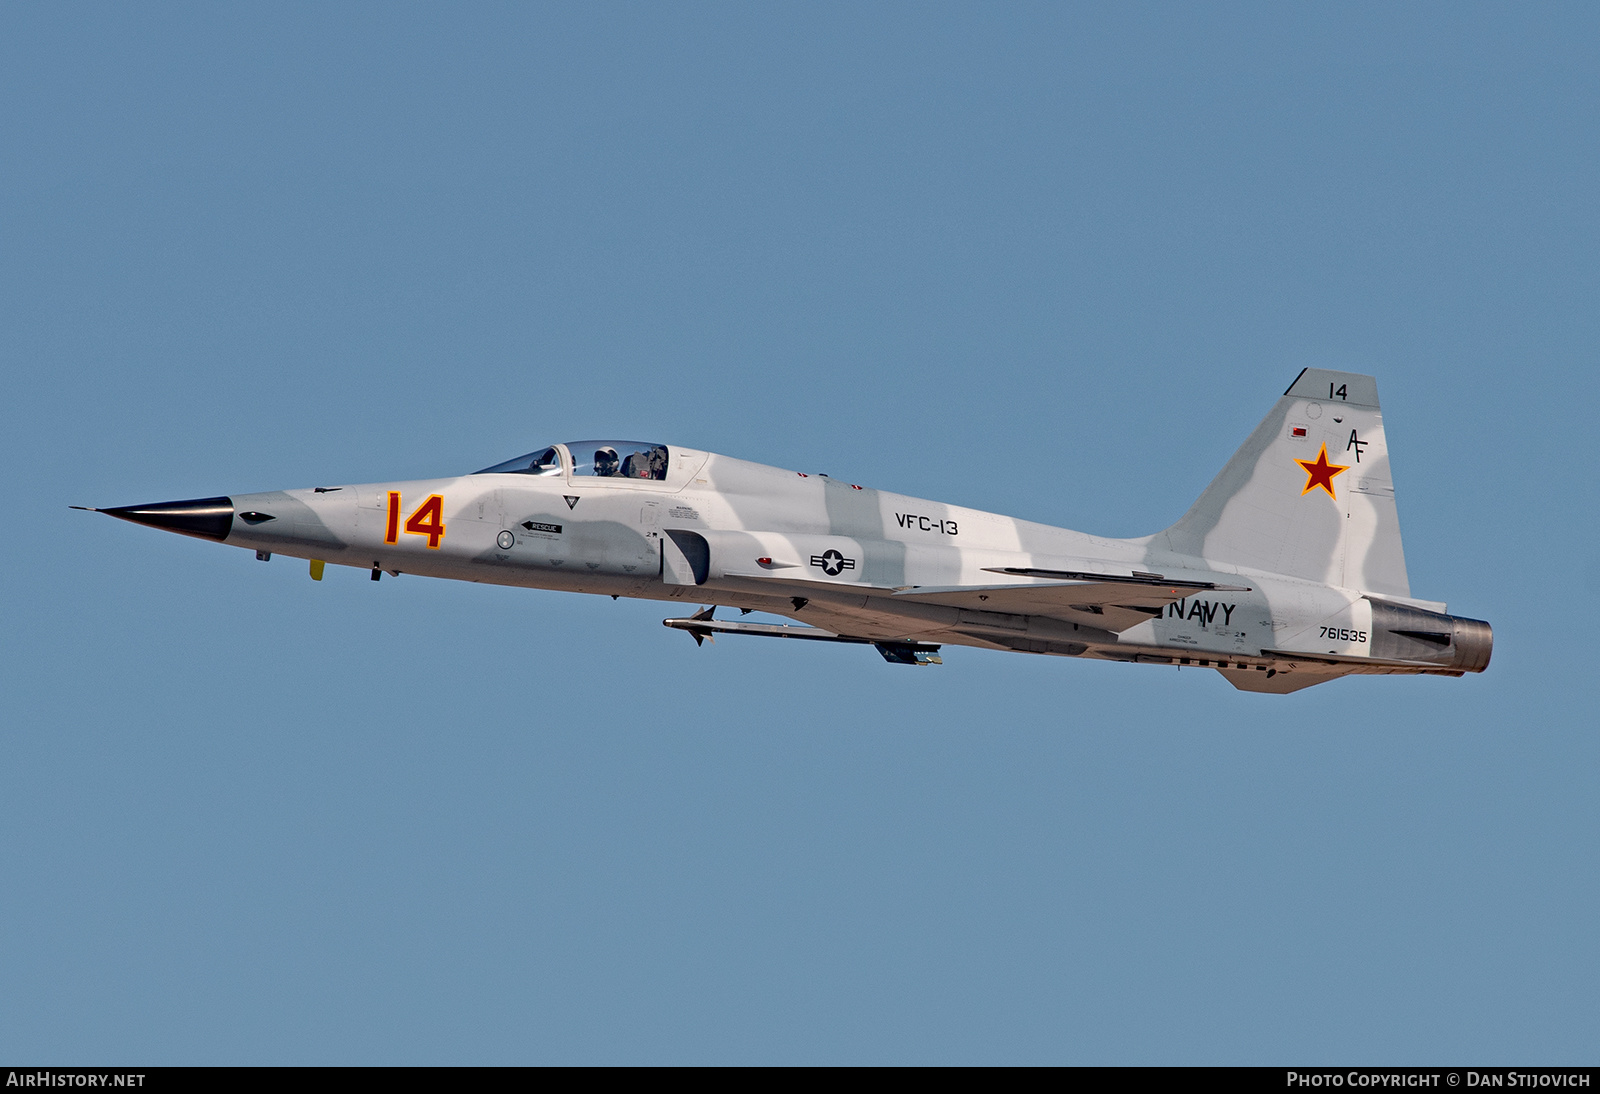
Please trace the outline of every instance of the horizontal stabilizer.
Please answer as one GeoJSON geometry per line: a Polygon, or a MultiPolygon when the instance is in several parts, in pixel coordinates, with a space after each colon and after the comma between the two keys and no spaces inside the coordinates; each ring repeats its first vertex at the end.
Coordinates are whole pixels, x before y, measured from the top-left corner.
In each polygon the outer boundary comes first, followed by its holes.
{"type": "Polygon", "coordinates": [[[1437,662],[1392,658],[1344,655],[1333,653],[1319,653],[1269,648],[1262,648],[1262,657],[1300,664],[1401,669],[1414,671],[1419,670],[1442,670],[1450,667],[1437,662]]]}
{"type": "Polygon", "coordinates": [[[1238,690],[1269,694],[1287,694],[1339,678],[1341,673],[1282,672],[1266,673],[1245,670],[1216,670],[1238,690]]]}

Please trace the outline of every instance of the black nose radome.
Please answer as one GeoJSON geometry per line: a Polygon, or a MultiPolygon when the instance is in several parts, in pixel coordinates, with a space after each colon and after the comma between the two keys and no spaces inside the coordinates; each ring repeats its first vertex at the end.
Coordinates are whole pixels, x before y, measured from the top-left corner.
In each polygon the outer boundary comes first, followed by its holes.
{"type": "Polygon", "coordinates": [[[230,533],[234,516],[234,507],[230,497],[214,497],[210,498],[101,509],[95,510],[117,518],[160,528],[182,534],[223,541],[230,533]]]}

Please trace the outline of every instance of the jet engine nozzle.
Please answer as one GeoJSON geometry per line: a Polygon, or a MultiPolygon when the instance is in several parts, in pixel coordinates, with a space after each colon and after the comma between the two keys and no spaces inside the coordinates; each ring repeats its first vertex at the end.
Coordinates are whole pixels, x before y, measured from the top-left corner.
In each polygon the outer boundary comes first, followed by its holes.
{"type": "Polygon", "coordinates": [[[1450,617],[1453,625],[1454,645],[1456,656],[1453,667],[1472,672],[1483,672],[1488,665],[1492,654],[1493,641],[1492,628],[1488,622],[1462,617],[1450,617]]]}
{"type": "Polygon", "coordinates": [[[1484,621],[1434,612],[1369,596],[1372,607],[1372,652],[1374,657],[1415,662],[1435,662],[1442,668],[1470,672],[1482,672],[1487,668],[1492,652],[1493,639],[1491,626],[1484,621]]]}

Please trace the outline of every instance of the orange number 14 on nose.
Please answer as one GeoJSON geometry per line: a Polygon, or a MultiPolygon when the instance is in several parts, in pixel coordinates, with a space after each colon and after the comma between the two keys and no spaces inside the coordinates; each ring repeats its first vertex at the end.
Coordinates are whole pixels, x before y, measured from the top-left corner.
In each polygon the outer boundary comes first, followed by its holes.
{"type": "MultiPolygon", "coordinates": [[[[437,549],[447,530],[442,517],[442,495],[435,494],[429,496],[405,521],[403,529],[407,533],[428,536],[428,548],[437,549]]],[[[388,507],[385,543],[396,544],[400,530],[401,494],[391,490],[388,494],[388,507]]]]}

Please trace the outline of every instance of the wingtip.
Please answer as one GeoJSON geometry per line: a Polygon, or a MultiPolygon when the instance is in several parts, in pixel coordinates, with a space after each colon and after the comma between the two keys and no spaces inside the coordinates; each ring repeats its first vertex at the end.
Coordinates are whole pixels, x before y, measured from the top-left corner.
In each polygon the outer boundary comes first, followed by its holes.
{"type": "Polygon", "coordinates": [[[68,509],[83,511],[99,512],[100,511],[97,507],[92,507],[69,505],[68,509]]]}

